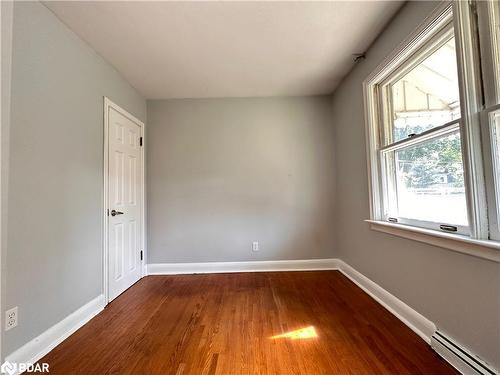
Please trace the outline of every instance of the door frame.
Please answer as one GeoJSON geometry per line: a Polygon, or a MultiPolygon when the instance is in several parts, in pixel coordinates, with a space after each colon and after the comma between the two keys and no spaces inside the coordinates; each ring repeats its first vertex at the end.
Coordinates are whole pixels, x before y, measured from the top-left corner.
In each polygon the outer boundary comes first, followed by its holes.
{"type": "Polygon", "coordinates": [[[108,280],[109,266],[109,229],[108,222],[109,216],[108,212],[109,206],[109,196],[108,192],[109,186],[109,110],[113,109],[129,119],[140,127],[140,135],[143,140],[141,151],[141,164],[142,168],[141,179],[142,188],[140,200],[141,200],[141,243],[143,254],[141,265],[141,278],[146,276],[147,242],[146,239],[146,188],[145,171],[146,165],[145,158],[146,154],[145,150],[146,146],[144,141],[145,129],[145,124],[105,96],[104,97],[104,133],[103,164],[104,169],[103,184],[103,209],[102,213],[103,243],[103,257],[102,261],[103,271],[103,285],[104,305],[109,304],[109,284],[108,280]]]}

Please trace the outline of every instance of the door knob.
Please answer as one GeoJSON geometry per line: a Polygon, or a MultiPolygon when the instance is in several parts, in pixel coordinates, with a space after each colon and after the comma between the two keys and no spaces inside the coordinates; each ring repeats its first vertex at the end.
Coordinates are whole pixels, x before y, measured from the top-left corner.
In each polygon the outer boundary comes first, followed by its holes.
{"type": "Polygon", "coordinates": [[[111,212],[111,216],[121,215],[125,213],[118,211],[117,211],[113,209],[111,212]]]}

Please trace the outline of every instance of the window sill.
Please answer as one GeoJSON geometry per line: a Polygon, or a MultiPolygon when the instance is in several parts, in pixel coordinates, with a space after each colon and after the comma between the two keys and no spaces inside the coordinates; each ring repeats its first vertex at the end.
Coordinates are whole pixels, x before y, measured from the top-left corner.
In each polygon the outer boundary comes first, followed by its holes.
{"type": "Polygon", "coordinates": [[[477,240],[471,239],[465,236],[455,234],[443,233],[428,229],[414,227],[382,221],[372,220],[364,220],[369,223],[371,229],[381,232],[413,240],[444,248],[462,253],[496,262],[500,262],[500,242],[485,240],[477,240]]]}

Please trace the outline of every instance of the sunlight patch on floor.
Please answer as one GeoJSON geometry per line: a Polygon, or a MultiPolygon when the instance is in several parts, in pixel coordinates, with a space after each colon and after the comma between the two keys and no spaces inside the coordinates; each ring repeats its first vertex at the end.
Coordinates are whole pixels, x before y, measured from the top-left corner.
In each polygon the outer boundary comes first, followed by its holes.
{"type": "Polygon", "coordinates": [[[318,338],[318,335],[313,325],[308,327],[288,332],[278,335],[272,336],[271,339],[288,338],[293,339],[291,340],[300,339],[318,338]]]}

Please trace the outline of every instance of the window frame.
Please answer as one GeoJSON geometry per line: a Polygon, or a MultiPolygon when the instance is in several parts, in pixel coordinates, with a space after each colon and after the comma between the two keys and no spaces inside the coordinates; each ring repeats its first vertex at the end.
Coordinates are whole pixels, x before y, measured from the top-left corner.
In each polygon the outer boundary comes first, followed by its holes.
{"type": "Polygon", "coordinates": [[[484,106],[480,114],[481,120],[481,130],[484,137],[484,156],[486,187],[486,193],[488,204],[489,235],[491,240],[500,241],[500,177],[495,168],[500,168],[498,164],[499,156],[495,147],[495,134],[497,130],[494,121],[495,114],[500,112],[500,7],[499,2],[490,1],[486,2],[477,2],[476,7],[477,15],[480,21],[478,28],[482,59],[481,66],[483,73],[483,82],[485,95],[484,106]]]}
{"type": "Polygon", "coordinates": [[[449,23],[452,19],[452,13],[450,4],[442,4],[425,20],[423,24],[412,33],[409,38],[399,45],[394,52],[385,59],[363,83],[363,89],[365,108],[366,140],[369,190],[370,198],[370,220],[383,220],[382,200],[381,202],[383,191],[380,177],[380,167],[378,155],[379,146],[382,142],[381,133],[378,128],[381,115],[380,111],[381,105],[377,102],[380,97],[378,90],[378,84],[381,82],[416,50],[425,44],[430,38],[429,32],[440,28],[449,23]]]}
{"type": "Polygon", "coordinates": [[[393,98],[391,92],[394,84],[418,66],[430,56],[445,45],[450,39],[454,38],[454,29],[452,19],[431,33],[429,39],[421,46],[415,49],[409,57],[393,70],[380,82],[376,84],[377,103],[380,113],[378,120],[378,127],[380,143],[378,153],[383,194],[382,198],[383,220],[395,220],[399,223],[425,228],[450,232],[451,230],[457,234],[470,235],[469,227],[452,223],[423,220],[408,217],[391,215],[390,211],[397,211],[397,200],[393,198],[398,196],[396,174],[394,168],[386,163],[389,153],[430,141],[434,139],[438,139],[460,130],[461,117],[427,130],[412,137],[394,140],[393,98]]]}
{"type": "MultiPolygon", "coordinates": [[[[396,48],[394,52],[387,57],[363,83],[363,89],[365,105],[366,140],[370,204],[370,222],[373,229],[393,234],[398,233],[402,236],[435,244],[435,238],[446,238],[441,243],[448,248],[458,248],[449,244],[451,239],[473,243],[473,248],[484,246],[490,247],[496,260],[500,261],[500,243],[490,240],[490,231],[487,206],[491,206],[491,197],[486,199],[486,184],[491,185],[485,175],[492,172],[492,167],[486,161],[483,166],[483,157],[481,134],[486,126],[489,134],[489,122],[484,121],[484,99],[482,88],[481,65],[478,49],[478,27],[474,2],[446,2],[440,4],[408,38],[396,48]],[[381,114],[378,86],[410,57],[423,48],[450,23],[453,23],[454,34],[456,43],[461,115],[460,131],[462,146],[464,177],[469,225],[469,235],[446,233],[426,228],[420,228],[411,223],[403,223],[395,224],[387,221],[384,215],[383,201],[386,190],[383,185],[383,173],[379,155],[379,151],[385,140],[380,134],[381,114]],[[427,239],[434,236],[433,240],[427,239]]],[[[481,251],[473,251],[480,256],[481,251]]],[[[383,131],[387,132],[385,123],[383,131]]]]}
{"type": "Polygon", "coordinates": [[[496,137],[500,131],[497,127],[496,121],[496,117],[500,117],[500,104],[499,104],[487,109],[483,114],[484,122],[487,125],[485,141],[485,163],[486,165],[487,197],[489,204],[490,239],[495,240],[500,240],[500,156],[500,152],[497,150],[496,137]]]}
{"type": "Polygon", "coordinates": [[[482,59],[481,64],[483,71],[491,75],[491,79],[485,79],[483,83],[485,92],[485,105],[488,107],[500,104],[500,2],[492,0],[475,3],[475,11],[481,22],[479,22],[478,29],[482,59]]]}

